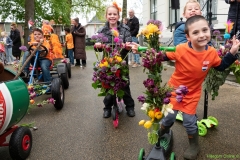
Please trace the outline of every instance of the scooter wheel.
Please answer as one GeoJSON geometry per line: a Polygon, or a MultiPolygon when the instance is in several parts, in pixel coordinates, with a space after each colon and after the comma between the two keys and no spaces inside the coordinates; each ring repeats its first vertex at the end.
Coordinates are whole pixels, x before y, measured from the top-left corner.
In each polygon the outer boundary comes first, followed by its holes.
{"type": "Polygon", "coordinates": [[[119,123],[118,112],[118,111],[114,114],[116,114],[116,119],[114,120],[113,121],[114,128],[117,128],[119,123]]]}
{"type": "Polygon", "coordinates": [[[176,160],[176,157],[174,152],[172,152],[170,156],[170,160],[176,160]]]}
{"type": "Polygon", "coordinates": [[[200,136],[205,136],[207,133],[207,129],[205,125],[201,123],[198,123],[198,131],[200,136]]]}
{"type": "Polygon", "coordinates": [[[208,119],[214,122],[216,125],[212,125],[212,127],[217,127],[218,125],[218,121],[215,117],[211,116],[209,116],[208,119]]]}
{"type": "Polygon", "coordinates": [[[138,159],[139,160],[144,160],[145,152],[144,148],[141,148],[139,152],[138,159]]]}

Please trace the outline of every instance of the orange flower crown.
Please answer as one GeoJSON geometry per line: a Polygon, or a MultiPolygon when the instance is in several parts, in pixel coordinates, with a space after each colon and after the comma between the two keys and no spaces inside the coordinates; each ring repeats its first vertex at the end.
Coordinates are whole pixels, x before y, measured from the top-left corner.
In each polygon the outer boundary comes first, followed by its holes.
{"type": "Polygon", "coordinates": [[[122,11],[121,6],[120,8],[115,0],[113,3],[113,6],[117,8],[120,13],[122,11]]]}

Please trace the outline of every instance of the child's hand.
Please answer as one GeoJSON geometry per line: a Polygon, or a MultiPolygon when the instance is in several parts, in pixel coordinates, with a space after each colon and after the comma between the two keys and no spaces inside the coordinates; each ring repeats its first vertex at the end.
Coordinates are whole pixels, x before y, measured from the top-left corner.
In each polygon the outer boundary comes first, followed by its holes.
{"type": "Polygon", "coordinates": [[[132,46],[132,42],[127,42],[124,44],[122,45],[125,45],[125,49],[130,50],[131,50],[132,46]]]}
{"type": "Polygon", "coordinates": [[[237,37],[234,35],[232,39],[232,46],[230,50],[230,53],[234,55],[238,52],[240,44],[239,40],[235,38],[237,37]]]}
{"type": "Polygon", "coordinates": [[[132,48],[132,52],[135,54],[138,54],[138,48],[140,45],[134,42],[131,43],[132,48]]]}

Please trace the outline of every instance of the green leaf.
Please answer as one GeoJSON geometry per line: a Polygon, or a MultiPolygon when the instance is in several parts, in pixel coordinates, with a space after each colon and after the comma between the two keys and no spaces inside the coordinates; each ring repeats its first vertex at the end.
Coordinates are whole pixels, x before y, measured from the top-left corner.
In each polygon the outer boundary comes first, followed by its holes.
{"type": "Polygon", "coordinates": [[[95,83],[92,83],[92,87],[95,89],[99,88],[98,87],[98,83],[97,82],[93,82],[95,83]]]}
{"type": "Polygon", "coordinates": [[[110,89],[108,92],[109,94],[114,95],[114,93],[113,89],[110,89]]]}
{"type": "Polygon", "coordinates": [[[117,98],[118,97],[122,98],[124,95],[124,91],[122,90],[118,90],[117,94],[117,98]]]}
{"type": "Polygon", "coordinates": [[[97,95],[100,96],[106,96],[106,93],[105,92],[101,92],[97,95]]]}

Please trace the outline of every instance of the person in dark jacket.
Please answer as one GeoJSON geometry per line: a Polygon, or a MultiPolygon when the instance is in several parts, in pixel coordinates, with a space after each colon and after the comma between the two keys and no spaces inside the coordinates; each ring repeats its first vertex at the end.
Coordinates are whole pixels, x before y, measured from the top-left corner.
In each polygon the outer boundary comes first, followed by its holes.
{"type": "Polygon", "coordinates": [[[21,50],[18,48],[21,47],[21,38],[19,30],[17,29],[17,25],[16,23],[12,23],[11,26],[10,37],[13,42],[12,51],[13,56],[15,57],[18,62],[20,59],[21,54],[21,50]]]}
{"type": "Polygon", "coordinates": [[[86,61],[87,57],[86,56],[86,52],[85,48],[86,46],[85,41],[86,31],[84,27],[79,22],[79,18],[76,18],[72,20],[73,25],[74,24],[72,28],[71,27],[71,32],[73,36],[74,44],[74,58],[76,59],[76,63],[75,66],[81,66],[85,67],[86,65],[86,61]],[[82,62],[82,64],[80,64],[80,59],[82,62]]]}
{"type": "MultiPolygon", "coordinates": [[[[134,10],[130,9],[132,10],[129,10],[129,19],[127,23],[128,27],[129,25],[131,35],[132,37],[132,42],[138,43],[138,41],[137,37],[136,37],[139,31],[139,21],[137,17],[136,18],[134,10]]],[[[134,60],[133,62],[132,59],[132,53],[130,53],[129,55],[129,59],[130,63],[132,60],[132,64],[131,64],[133,68],[140,66],[141,66],[140,63],[140,55],[138,54],[133,54],[134,60]]]]}
{"type": "MultiPolygon", "coordinates": [[[[122,23],[121,23],[118,21],[120,17],[119,11],[119,7],[117,7],[113,5],[114,6],[109,6],[106,11],[106,17],[107,21],[103,28],[102,28],[97,32],[100,33],[101,33],[108,38],[108,44],[112,44],[112,41],[113,37],[111,29],[117,28],[116,29],[118,30],[119,34],[119,38],[122,39],[123,43],[130,42],[132,42],[131,33],[130,35],[129,27],[122,23]]],[[[124,89],[125,95],[124,93],[123,99],[126,106],[127,115],[130,117],[135,117],[134,104],[135,106],[134,101],[131,95],[129,83],[124,89]]],[[[111,108],[113,105],[113,100],[116,98],[112,95],[108,94],[104,99],[104,101],[103,101],[105,106],[104,109],[103,117],[105,118],[109,118],[111,115],[111,108]]],[[[122,58],[125,58],[129,50],[125,49],[122,49],[121,53],[120,53],[122,58]]],[[[101,48],[102,44],[101,43],[96,43],[94,47],[101,48]]]]}
{"type": "Polygon", "coordinates": [[[240,0],[226,0],[224,1],[228,4],[230,4],[229,10],[228,12],[228,16],[227,20],[232,20],[230,21],[234,23],[234,25],[233,30],[231,34],[232,37],[234,35],[238,32],[236,31],[240,31],[240,14],[239,16],[240,12],[240,0]]]}

